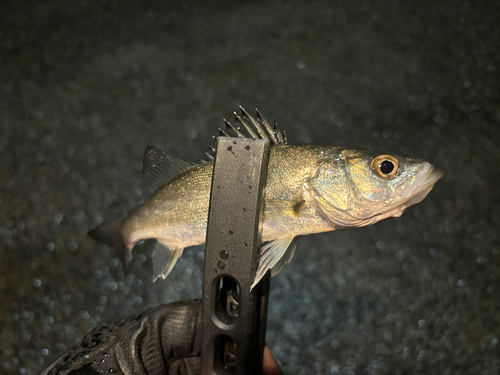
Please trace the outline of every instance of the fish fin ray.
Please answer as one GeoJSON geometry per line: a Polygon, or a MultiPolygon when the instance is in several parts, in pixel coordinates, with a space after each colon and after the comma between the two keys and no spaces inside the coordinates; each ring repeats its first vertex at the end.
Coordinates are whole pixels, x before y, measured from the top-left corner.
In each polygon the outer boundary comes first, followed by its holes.
{"type": "Polygon", "coordinates": [[[299,200],[275,199],[265,200],[265,203],[266,215],[268,212],[272,214],[276,211],[276,213],[282,215],[284,211],[288,211],[293,209],[293,208],[296,204],[300,204],[304,200],[299,200]]]}
{"type": "Polygon", "coordinates": [[[184,161],[171,157],[162,150],[153,146],[148,146],[144,152],[143,165],[143,188],[151,193],[153,193],[166,184],[170,180],[177,175],[195,166],[184,161]]]}
{"type": "MultiPolygon", "coordinates": [[[[250,136],[245,138],[247,138],[260,139],[259,135],[257,135],[249,124],[239,115],[235,112],[234,111],[235,118],[235,122],[238,122],[242,124],[245,128],[249,134],[250,136]]],[[[259,130],[257,127],[257,132],[259,132],[259,130]]]]}
{"type": "Polygon", "coordinates": [[[265,126],[263,127],[260,122],[259,122],[252,116],[241,106],[239,106],[239,107],[241,111],[241,117],[245,117],[250,120],[251,123],[262,139],[269,139],[274,145],[274,140],[270,134],[266,131],[265,126]]]}
{"type": "Polygon", "coordinates": [[[281,258],[271,269],[271,277],[273,277],[277,275],[283,269],[286,264],[290,263],[295,253],[296,247],[297,247],[298,237],[295,237],[287,248],[285,253],[281,258]]]}
{"type": "Polygon", "coordinates": [[[177,261],[183,252],[183,248],[179,248],[171,246],[159,240],[157,240],[153,250],[153,264],[154,272],[153,281],[156,281],[159,277],[166,278],[171,271],[175,265],[177,261]]]}
{"type": "Polygon", "coordinates": [[[88,232],[88,235],[95,240],[106,244],[109,246],[116,248],[116,249],[124,267],[125,271],[127,271],[129,261],[132,255],[132,250],[135,244],[126,243],[121,232],[121,222],[112,222],[110,223],[104,223],[100,225],[88,232]]]}
{"type": "MultiPolygon", "coordinates": [[[[264,127],[269,135],[270,140],[275,144],[279,144],[280,143],[278,139],[277,134],[272,128],[268,121],[261,115],[257,108],[255,108],[257,119],[252,118],[252,122],[256,122],[260,124],[260,125],[264,127]]],[[[240,105],[240,107],[243,112],[243,109],[240,105]]],[[[248,113],[247,116],[251,117],[248,113]]]]}
{"type": "Polygon", "coordinates": [[[291,200],[281,199],[270,199],[265,201],[265,213],[266,219],[272,220],[274,218],[279,218],[284,216],[284,215],[297,217],[301,215],[302,210],[305,206],[306,200],[304,196],[302,188],[291,200]]]}
{"type": "Polygon", "coordinates": [[[234,113],[236,126],[233,126],[230,122],[223,118],[227,131],[219,129],[219,135],[226,137],[248,138],[255,139],[268,139],[274,145],[282,145],[287,144],[286,133],[278,128],[276,122],[274,122],[274,128],[256,108],[256,117],[253,116],[240,105],[241,115],[235,112],[234,113]],[[242,125],[242,126],[246,132],[240,131],[241,130],[238,124],[242,125]]]}
{"type": "Polygon", "coordinates": [[[255,108],[257,120],[260,124],[264,126],[270,136],[272,141],[277,145],[286,145],[287,143],[286,132],[279,129],[276,121],[274,121],[274,127],[272,127],[265,117],[261,114],[257,108],[255,108]]]}
{"type": "Polygon", "coordinates": [[[251,290],[253,289],[267,272],[269,269],[273,270],[274,267],[286,253],[287,249],[293,241],[294,237],[292,234],[288,236],[282,237],[264,244],[261,249],[261,254],[258,267],[254,281],[250,289],[251,290]]]}
{"type": "Polygon", "coordinates": [[[226,126],[227,129],[231,129],[232,131],[236,133],[239,138],[246,138],[246,136],[240,131],[239,127],[234,127],[230,122],[225,119],[222,120],[225,122],[226,126]]]}

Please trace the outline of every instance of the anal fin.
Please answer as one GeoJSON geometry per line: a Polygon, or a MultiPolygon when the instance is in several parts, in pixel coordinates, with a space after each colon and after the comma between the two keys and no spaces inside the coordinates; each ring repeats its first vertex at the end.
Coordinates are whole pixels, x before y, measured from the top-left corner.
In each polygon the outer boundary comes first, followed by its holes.
{"type": "Polygon", "coordinates": [[[182,254],[184,248],[178,248],[170,246],[164,243],[159,240],[157,240],[153,250],[153,265],[154,271],[153,282],[161,276],[164,280],[171,271],[175,265],[178,259],[182,254]]]}
{"type": "Polygon", "coordinates": [[[255,287],[270,268],[272,277],[284,268],[284,265],[290,261],[294,254],[297,240],[294,241],[294,236],[290,235],[276,239],[267,243],[262,246],[260,256],[258,269],[256,273],[255,279],[250,289],[251,290],[255,287]]]}

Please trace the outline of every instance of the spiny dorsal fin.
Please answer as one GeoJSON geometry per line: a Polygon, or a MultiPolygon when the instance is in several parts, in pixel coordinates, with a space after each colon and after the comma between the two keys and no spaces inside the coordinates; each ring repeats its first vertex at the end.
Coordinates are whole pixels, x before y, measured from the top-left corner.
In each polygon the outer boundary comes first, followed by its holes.
{"type": "MultiPolygon", "coordinates": [[[[272,145],[283,145],[287,144],[287,140],[285,131],[280,131],[275,121],[273,128],[269,122],[265,119],[257,109],[255,109],[256,113],[256,117],[254,117],[247,112],[242,106],[239,106],[241,112],[241,116],[234,112],[235,118],[235,123],[241,124],[244,130],[238,126],[235,126],[225,119],[224,120],[226,127],[226,131],[219,128],[219,136],[244,138],[263,139],[269,139],[272,145]],[[242,131],[246,130],[246,134],[242,131]]],[[[213,157],[202,161],[205,162],[213,162],[213,157]]],[[[212,155],[214,155],[215,151],[212,151],[212,155]]]]}
{"type": "Polygon", "coordinates": [[[268,139],[269,137],[273,144],[279,144],[279,142],[272,128],[269,123],[259,112],[257,108],[255,109],[257,116],[258,121],[254,118],[244,110],[244,108],[240,106],[241,111],[249,118],[256,127],[259,126],[264,128],[268,135],[268,139]]]}
{"type": "Polygon", "coordinates": [[[260,128],[256,128],[257,132],[259,132],[260,136],[261,137],[259,137],[245,120],[235,112],[234,111],[235,118],[235,122],[238,122],[242,124],[245,128],[249,134],[250,137],[248,138],[260,139],[258,138],[265,138],[264,134],[259,131],[261,130],[260,128]]]}
{"type": "Polygon", "coordinates": [[[280,145],[287,144],[287,141],[285,132],[280,131],[275,121],[274,123],[274,127],[267,121],[257,109],[255,109],[256,113],[256,117],[251,115],[240,105],[241,115],[234,112],[236,123],[240,123],[247,131],[248,135],[246,135],[240,131],[241,129],[232,125],[230,122],[224,119],[227,130],[231,130],[237,135],[229,135],[229,132],[220,131],[220,135],[225,136],[234,136],[242,138],[269,139],[273,145],[280,145]]]}
{"type": "Polygon", "coordinates": [[[227,129],[231,129],[232,130],[236,133],[238,137],[242,138],[246,138],[244,134],[240,132],[240,128],[235,128],[230,122],[225,119],[222,120],[225,122],[227,129]]]}
{"type": "Polygon", "coordinates": [[[181,160],[172,157],[165,153],[164,151],[153,146],[148,146],[144,152],[143,165],[143,188],[152,193],[156,191],[174,177],[184,171],[193,167],[193,165],[181,160]]]}

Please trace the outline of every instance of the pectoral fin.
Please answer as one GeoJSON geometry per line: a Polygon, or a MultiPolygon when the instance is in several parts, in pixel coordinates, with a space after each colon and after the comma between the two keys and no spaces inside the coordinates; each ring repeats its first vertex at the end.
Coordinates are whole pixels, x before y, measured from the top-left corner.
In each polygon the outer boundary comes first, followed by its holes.
{"type": "Polygon", "coordinates": [[[158,240],[153,250],[153,254],[154,274],[153,281],[160,277],[164,279],[166,278],[173,268],[178,259],[182,255],[183,249],[181,248],[176,248],[168,245],[158,240]]]}
{"type": "Polygon", "coordinates": [[[254,282],[251,287],[250,290],[254,288],[270,268],[272,276],[276,275],[282,269],[284,265],[290,261],[294,253],[296,245],[296,241],[294,241],[294,236],[286,236],[269,242],[262,246],[258,269],[255,278],[254,282]]]}
{"type": "Polygon", "coordinates": [[[267,199],[265,202],[265,214],[266,220],[271,221],[275,219],[281,219],[284,217],[291,217],[296,218],[302,215],[307,204],[305,191],[302,186],[294,195],[291,199],[267,199]]]}

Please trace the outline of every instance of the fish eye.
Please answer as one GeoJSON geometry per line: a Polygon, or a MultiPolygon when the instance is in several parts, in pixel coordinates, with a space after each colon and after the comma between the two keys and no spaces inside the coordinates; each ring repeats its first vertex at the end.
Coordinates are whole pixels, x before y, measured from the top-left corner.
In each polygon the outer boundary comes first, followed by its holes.
{"type": "Polygon", "coordinates": [[[371,167],[380,177],[385,178],[389,178],[393,177],[397,173],[399,166],[399,162],[397,158],[391,155],[379,155],[372,160],[371,167]]]}

